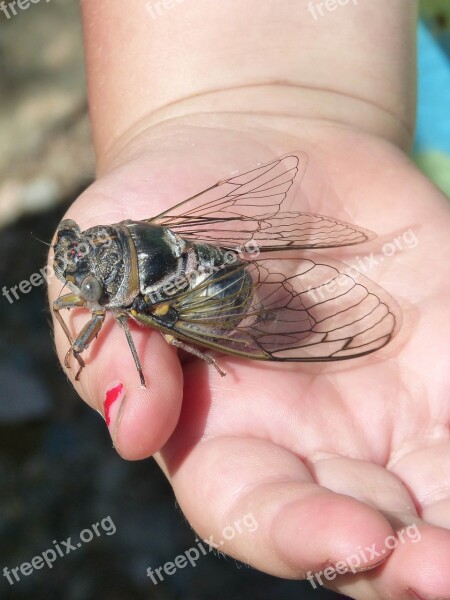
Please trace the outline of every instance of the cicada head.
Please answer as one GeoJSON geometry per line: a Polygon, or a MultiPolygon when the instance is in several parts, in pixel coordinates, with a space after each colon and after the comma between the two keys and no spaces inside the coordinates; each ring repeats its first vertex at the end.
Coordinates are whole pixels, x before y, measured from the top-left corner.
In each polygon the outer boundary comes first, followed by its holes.
{"type": "Polygon", "coordinates": [[[81,241],[82,235],[78,225],[75,221],[67,219],[61,222],[57,229],[55,242],[53,245],[54,255],[53,266],[55,274],[60,281],[66,282],[68,276],[77,274],[81,257],[78,257],[77,248],[81,241]]]}
{"type": "Polygon", "coordinates": [[[54,252],[54,271],[59,280],[67,284],[72,290],[89,303],[103,305],[107,304],[117,292],[123,280],[125,267],[124,268],[123,250],[114,227],[110,226],[96,226],[82,232],[75,221],[69,219],[61,222],[56,233],[56,240],[53,246],[54,252]]]}

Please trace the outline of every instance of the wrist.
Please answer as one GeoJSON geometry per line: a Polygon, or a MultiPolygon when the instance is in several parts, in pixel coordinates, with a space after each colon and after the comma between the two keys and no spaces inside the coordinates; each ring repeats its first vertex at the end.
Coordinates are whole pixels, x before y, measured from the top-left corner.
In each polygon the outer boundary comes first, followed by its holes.
{"type": "Polygon", "coordinates": [[[154,141],[164,137],[163,147],[171,144],[168,138],[173,137],[176,145],[184,138],[184,147],[178,148],[183,154],[189,146],[189,130],[195,140],[198,136],[195,130],[235,131],[263,142],[274,143],[288,149],[296,148],[299,144],[308,146],[325,143],[328,138],[333,139],[337,136],[360,135],[382,139],[407,152],[411,149],[414,133],[410,125],[401,121],[394,115],[384,109],[358,98],[352,98],[325,90],[318,90],[281,85],[264,85],[219,90],[181,100],[150,113],[133,123],[117,137],[109,140],[108,144],[100,145],[97,149],[98,172],[102,173],[146,150],[154,147],[154,141]]]}

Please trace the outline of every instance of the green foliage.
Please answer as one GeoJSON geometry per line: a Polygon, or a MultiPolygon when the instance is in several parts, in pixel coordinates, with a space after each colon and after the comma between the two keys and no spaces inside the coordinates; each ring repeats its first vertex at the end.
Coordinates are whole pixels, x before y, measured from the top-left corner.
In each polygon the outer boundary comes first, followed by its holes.
{"type": "Polygon", "coordinates": [[[450,31],[450,0],[420,0],[420,14],[423,18],[434,21],[440,28],[444,28],[450,31]]]}
{"type": "Polygon", "coordinates": [[[424,174],[428,176],[447,196],[450,200],[450,158],[444,153],[437,151],[427,151],[429,152],[416,154],[414,157],[414,161],[424,174]]]}

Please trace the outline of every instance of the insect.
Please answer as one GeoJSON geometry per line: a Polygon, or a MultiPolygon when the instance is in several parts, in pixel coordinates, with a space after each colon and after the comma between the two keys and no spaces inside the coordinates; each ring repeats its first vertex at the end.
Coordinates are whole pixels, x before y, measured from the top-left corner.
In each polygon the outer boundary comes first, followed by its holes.
{"type": "Polygon", "coordinates": [[[308,157],[299,151],[236,173],[153,218],[92,227],[83,232],[73,220],[63,220],[58,227],[54,245],[54,269],[57,277],[72,290],[53,302],[53,311],[71,345],[64,360],[68,368],[71,353],[79,364],[76,380],[85,364],[81,356],[100,331],[107,311],[111,311],[124,330],[141,382],[145,387],[145,379],[129,326],[130,319],[160,331],[169,343],[201,358],[225,374],[212,356],[202,350],[209,349],[251,359],[273,361],[333,361],[366,355],[385,346],[398,330],[401,318],[399,306],[383,289],[347,265],[308,251],[363,243],[376,237],[370,231],[333,218],[311,213],[283,210],[305,171],[308,157]],[[74,339],[61,315],[61,309],[83,306],[91,310],[91,318],[74,339]]]}

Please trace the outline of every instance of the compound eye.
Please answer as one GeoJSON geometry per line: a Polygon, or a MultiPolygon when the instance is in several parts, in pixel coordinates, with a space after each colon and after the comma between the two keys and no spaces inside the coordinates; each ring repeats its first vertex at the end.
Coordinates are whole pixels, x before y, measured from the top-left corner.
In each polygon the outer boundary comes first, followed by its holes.
{"type": "Polygon", "coordinates": [[[102,286],[96,277],[89,275],[83,281],[81,285],[80,294],[82,298],[89,302],[95,302],[99,300],[103,292],[102,286]]]}

